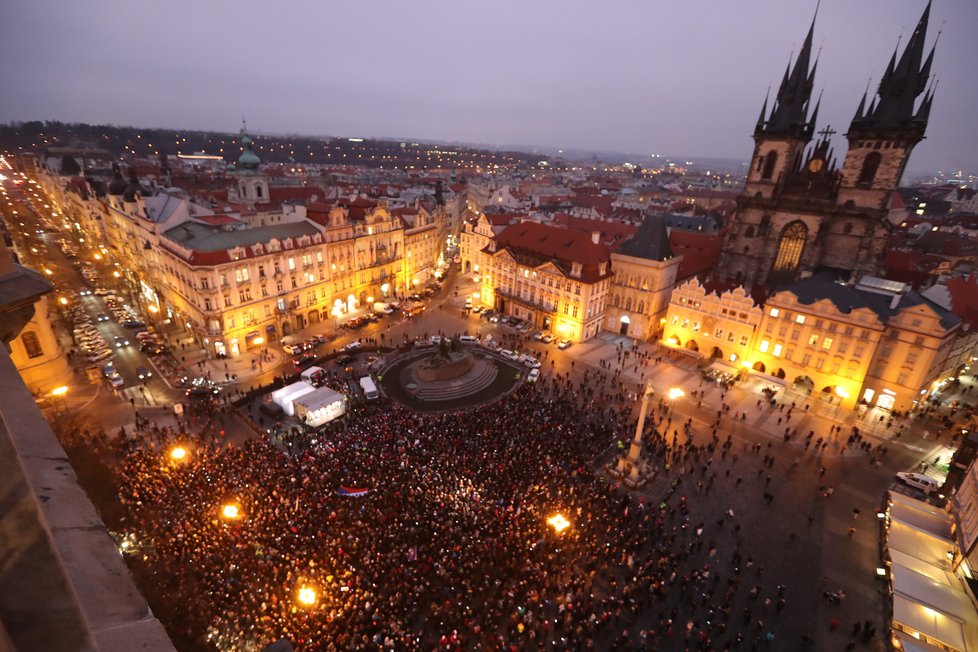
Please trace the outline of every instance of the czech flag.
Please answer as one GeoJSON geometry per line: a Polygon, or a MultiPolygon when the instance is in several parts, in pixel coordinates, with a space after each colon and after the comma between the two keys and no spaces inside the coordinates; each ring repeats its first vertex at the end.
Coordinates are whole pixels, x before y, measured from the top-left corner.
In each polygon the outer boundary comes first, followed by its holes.
{"type": "Polygon", "coordinates": [[[339,495],[345,497],[365,497],[369,493],[369,489],[363,488],[355,488],[340,486],[336,493],[339,495]]]}

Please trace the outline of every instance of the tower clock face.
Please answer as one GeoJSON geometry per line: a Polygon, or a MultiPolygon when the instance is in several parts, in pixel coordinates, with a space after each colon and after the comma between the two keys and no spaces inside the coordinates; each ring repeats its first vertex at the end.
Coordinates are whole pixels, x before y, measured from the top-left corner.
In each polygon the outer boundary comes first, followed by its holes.
{"type": "Polygon", "coordinates": [[[824,161],[820,158],[816,158],[809,161],[808,168],[809,172],[813,173],[817,173],[822,169],[824,165],[824,161]]]}

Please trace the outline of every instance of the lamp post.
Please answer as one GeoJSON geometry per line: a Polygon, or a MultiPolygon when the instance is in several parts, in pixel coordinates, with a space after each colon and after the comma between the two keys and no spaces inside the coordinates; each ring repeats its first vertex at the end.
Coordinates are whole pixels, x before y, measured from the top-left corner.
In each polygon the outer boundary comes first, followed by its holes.
{"type": "Polygon", "coordinates": [[[55,388],[50,392],[52,396],[60,400],[61,407],[60,414],[64,414],[66,411],[66,406],[65,397],[69,390],[68,386],[60,386],[55,388]]]}
{"type": "Polygon", "coordinates": [[[557,513],[547,519],[547,524],[552,527],[556,534],[560,534],[570,526],[570,522],[561,513],[557,513]]]}

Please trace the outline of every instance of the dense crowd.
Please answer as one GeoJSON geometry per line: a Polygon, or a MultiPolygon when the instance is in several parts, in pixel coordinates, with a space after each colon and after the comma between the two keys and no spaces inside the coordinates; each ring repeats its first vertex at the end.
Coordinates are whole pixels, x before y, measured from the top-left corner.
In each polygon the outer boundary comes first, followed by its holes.
{"type": "MultiPolygon", "coordinates": [[[[650,505],[596,475],[597,459],[630,439],[632,395],[617,381],[598,373],[576,383],[558,375],[524,387],[498,402],[464,412],[424,416],[396,406],[332,426],[299,452],[284,452],[267,440],[252,440],[239,448],[158,429],[130,440],[119,473],[134,536],[152,545],[157,591],[179,605],[185,635],[220,650],[253,650],[283,636],[301,650],[563,649],[692,650],[762,649],[778,635],[777,621],[790,603],[786,587],[765,576],[752,559],[732,510],[706,522],[688,506],[684,491],[709,494],[721,463],[732,464],[739,457],[715,426],[711,436],[694,442],[687,424],[672,424],[664,401],[654,406],[645,433],[649,458],[670,484],[660,504],[650,505]],[[559,534],[546,521],[559,512],[571,525],[559,534]],[[316,590],[316,604],[302,604],[298,598],[303,586],[316,590]],[[191,452],[178,462],[166,454],[175,444],[191,452]],[[370,490],[363,498],[339,494],[340,487],[370,490]],[[224,518],[221,506],[233,503],[240,509],[237,518],[224,518]]],[[[762,469],[773,467],[773,454],[760,462],[759,447],[750,449],[762,469]]],[[[807,636],[790,644],[799,650],[812,640],[807,636]]]]}

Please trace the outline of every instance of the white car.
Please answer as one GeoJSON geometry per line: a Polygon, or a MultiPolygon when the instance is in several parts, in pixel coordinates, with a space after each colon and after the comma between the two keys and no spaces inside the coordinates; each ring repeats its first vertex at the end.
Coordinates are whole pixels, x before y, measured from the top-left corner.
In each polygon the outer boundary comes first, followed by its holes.
{"type": "Polygon", "coordinates": [[[896,474],[898,479],[913,487],[921,490],[928,494],[933,493],[939,490],[942,484],[939,480],[922,474],[910,472],[899,472],[896,474]]]}
{"type": "Polygon", "coordinates": [[[426,348],[436,346],[431,340],[422,338],[414,341],[414,348],[426,348]]]}
{"type": "Polygon", "coordinates": [[[537,369],[541,366],[541,362],[531,355],[524,354],[519,356],[519,362],[532,369],[537,369]]]}
{"type": "Polygon", "coordinates": [[[100,351],[87,356],[88,361],[93,363],[102,361],[113,356],[112,350],[104,349],[100,351]]]}
{"type": "Polygon", "coordinates": [[[296,355],[302,352],[302,347],[298,345],[285,344],[282,348],[287,353],[291,355],[296,355]]]}
{"type": "Polygon", "coordinates": [[[561,339],[558,343],[558,348],[562,350],[563,350],[571,346],[571,341],[567,339],[561,339]]]}
{"type": "Polygon", "coordinates": [[[503,350],[499,350],[500,355],[501,355],[505,358],[513,361],[517,361],[520,355],[513,351],[505,349],[501,349],[503,350]]]}
{"type": "Polygon", "coordinates": [[[526,382],[531,383],[536,383],[539,378],[540,374],[540,368],[534,368],[529,371],[526,378],[526,382]]]}
{"type": "Polygon", "coordinates": [[[342,351],[353,351],[358,350],[362,348],[362,343],[358,341],[353,341],[342,347],[342,351]]]}
{"type": "Polygon", "coordinates": [[[433,335],[429,337],[429,341],[433,344],[436,345],[440,345],[442,341],[443,338],[439,335],[433,335]]]}

